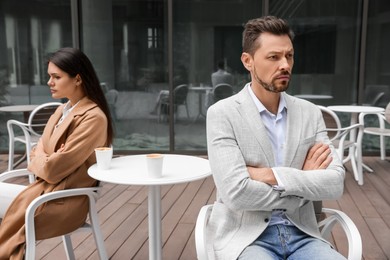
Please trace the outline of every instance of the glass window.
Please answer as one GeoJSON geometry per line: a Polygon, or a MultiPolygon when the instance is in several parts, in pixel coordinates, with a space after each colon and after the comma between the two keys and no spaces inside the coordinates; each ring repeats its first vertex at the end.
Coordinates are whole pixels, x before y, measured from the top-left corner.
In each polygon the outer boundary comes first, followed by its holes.
{"type": "Polygon", "coordinates": [[[365,97],[364,102],[371,105],[383,107],[386,107],[390,100],[390,52],[388,51],[390,44],[390,1],[379,0],[377,1],[370,1],[369,6],[369,12],[367,32],[366,62],[365,79],[365,97]]]}
{"type": "MultiPolygon", "coordinates": [[[[369,6],[367,32],[367,36],[365,76],[364,98],[363,99],[364,104],[386,108],[390,101],[390,54],[388,50],[390,45],[390,1],[378,0],[376,1],[370,1],[369,6]]],[[[370,135],[364,135],[363,144],[363,151],[379,151],[380,147],[380,141],[378,136],[370,135]]],[[[376,116],[365,116],[365,125],[378,127],[379,123],[376,116]]],[[[387,148],[390,146],[390,139],[385,137],[385,144],[387,148]]],[[[390,128],[389,123],[385,127],[390,128]]]]}
{"type": "Polygon", "coordinates": [[[326,1],[320,0],[294,0],[290,1],[270,0],[270,14],[284,18],[289,22],[296,36],[294,40],[295,60],[291,84],[289,90],[290,94],[311,96],[309,100],[315,103],[324,105],[339,104],[349,104],[357,102],[357,92],[359,40],[359,7],[362,1],[350,0],[343,1],[333,0],[326,1]]]}
{"type": "Polygon", "coordinates": [[[207,0],[173,0],[173,58],[174,88],[184,84],[188,87],[186,102],[177,107],[175,125],[175,150],[207,151],[205,118],[208,107],[216,101],[216,95],[211,94],[218,83],[225,83],[231,85],[232,89],[237,92],[244,87],[245,83],[249,81],[248,74],[240,60],[242,49],[241,45],[243,25],[249,19],[261,16],[262,12],[262,1],[248,0],[211,1],[207,0]],[[226,77],[219,75],[223,70],[230,74],[226,77]],[[212,73],[219,71],[213,78],[212,73]],[[219,69],[217,64],[221,64],[219,69]]]}
{"type": "Polygon", "coordinates": [[[157,102],[159,94],[162,102],[168,101],[168,79],[167,54],[166,1],[161,0],[147,1],[126,1],[82,0],[81,43],[82,49],[92,60],[107,97],[115,123],[115,137],[114,144],[115,150],[127,151],[148,150],[169,150],[169,125],[165,121],[166,113],[157,102]]]}
{"type": "MultiPolygon", "coordinates": [[[[72,45],[71,14],[70,1],[56,0],[48,1],[44,2],[39,0],[22,0],[18,1],[6,0],[2,0],[0,4],[0,106],[32,104],[40,104],[45,102],[54,101],[46,84],[48,80],[46,58],[48,53],[52,52],[61,47],[72,45]]],[[[20,120],[24,120],[22,113],[16,113],[0,112],[0,147],[8,151],[8,133],[6,127],[6,122],[9,118],[20,120]]]]}

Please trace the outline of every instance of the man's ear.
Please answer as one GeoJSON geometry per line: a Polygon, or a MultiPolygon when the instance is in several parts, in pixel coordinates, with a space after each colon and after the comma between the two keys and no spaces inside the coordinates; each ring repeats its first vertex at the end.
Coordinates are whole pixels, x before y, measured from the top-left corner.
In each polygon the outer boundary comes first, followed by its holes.
{"type": "Polygon", "coordinates": [[[241,56],[241,60],[245,68],[249,71],[253,70],[252,69],[252,65],[253,61],[252,57],[249,53],[243,52],[241,56]]]}

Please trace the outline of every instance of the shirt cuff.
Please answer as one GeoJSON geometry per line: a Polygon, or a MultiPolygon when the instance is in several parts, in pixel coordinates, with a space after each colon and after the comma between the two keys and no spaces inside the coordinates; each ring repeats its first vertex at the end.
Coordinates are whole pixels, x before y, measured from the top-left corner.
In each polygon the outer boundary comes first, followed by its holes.
{"type": "Polygon", "coordinates": [[[285,191],[284,185],[283,184],[278,175],[276,170],[272,168],[270,169],[272,170],[276,180],[278,184],[277,185],[273,185],[273,189],[277,191],[285,191]]]}

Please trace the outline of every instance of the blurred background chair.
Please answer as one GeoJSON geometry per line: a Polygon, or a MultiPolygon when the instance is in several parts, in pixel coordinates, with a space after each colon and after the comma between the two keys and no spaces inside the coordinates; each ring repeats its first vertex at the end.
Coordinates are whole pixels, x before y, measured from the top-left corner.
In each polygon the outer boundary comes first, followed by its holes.
{"type": "Polygon", "coordinates": [[[390,100],[390,89],[388,85],[367,85],[365,89],[365,96],[364,105],[376,106],[381,107],[385,107],[390,100]]]}
{"type": "MultiPolygon", "coordinates": [[[[347,237],[348,243],[348,260],[361,260],[362,256],[362,243],[360,234],[356,226],[350,218],[344,213],[340,211],[332,209],[326,208],[322,208],[322,212],[326,217],[322,220],[317,223],[321,231],[321,234],[323,238],[329,241],[331,234],[332,229],[337,223],[341,226],[345,233],[347,237]]],[[[209,258],[207,253],[207,249],[210,245],[210,241],[207,241],[206,232],[208,222],[212,209],[213,205],[204,205],[201,209],[198,215],[195,228],[195,239],[197,256],[198,260],[208,260],[209,258]]]]}
{"type": "Polygon", "coordinates": [[[50,102],[40,105],[34,109],[29,116],[27,123],[21,122],[17,120],[12,119],[7,121],[7,126],[9,138],[9,151],[8,170],[11,170],[15,167],[13,166],[18,164],[22,161],[27,157],[28,164],[30,160],[30,152],[33,146],[36,145],[38,140],[42,134],[47,122],[50,117],[54,112],[62,103],[58,102],[50,102]],[[19,161],[14,164],[14,159],[15,143],[18,142],[25,144],[25,155],[19,161]]]}
{"type": "MultiPolygon", "coordinates": [[[[187,102],[188,87],[187,84],[183,84],[176,87],[173,92],[174,115],[174,120],[176,119],[177,115],[178,106],[182,105],[186,108],[187,119],[189,119],[189,114],[187,102]]],[[[161,122],[163,118],[165,120],[169,114],[169,107],[170,103],[169,100],[169,96],[162,98],[160,102],[160,106],[158,110],[158,118],[159,122],[161,122]]]]}
{"type": "Polygon", "coordinates": [[[347,127],[342,128],[340,120],[335,112],[323,106],[318,105],[322,113],[326,126],[326,130],[330,139],[336,150],[339,157],[343,164],[350,160],[355,180],[360,184],[358,185],[363,185],[363,174],[362,151],[361,147],[363,131],[363,125],[359,124],[355,124],[347,127]],[[347,148],[348,150],[348,156],[344,159],[344,153],[347,148]],[[351,140],[351,134],[353,137],[351,140]],[[357,138],[354,137],[357,135],[357,138]]]}
{"type": "MultiPolygon", "coordinates": [[[[37,214],[36,211],[41,205],[50,201],[62,198],[76,196],[87,196],[89,201],[89,213],[88,217],[90,223],[87,222],[82,226],[73,232],[72,233],[85,230],[88,230],[92,232],[94,237],[99,255],[101,260],[105,260],[108,259],[100,227],[96,205],[98,199],[102,188],[99,181],[99,186],[87,188],[78,188],[55,191],[41,195],[32,201],[27,208],[25,216],[26,247],[25,258],[27,260],[32,260],[36,259],[35,255],[36,249],[35,227],[34,216],[37,214]]],[[[5,172],[0,175],[0,182],[8,182],[14,178],[26,176],[29,176],[29,179],[34,179],[34,174],[25,169],[19,169],[17,170],[9,171],[5,172]]],[[[62,235],[62,240],[65,248],[67,259],[76,259],[74,253],[70,235],[71,233],[62,235]]]]}
{"type": "Polygon", "coordinates": [[[214,87],[213,94],[213,102],[215,103],[220,100],[224,99],[233,95],[233,88],[230,84],[224,83],[220,83],[222,84],[218,84],[214,87]]]}
{"type": "Polygon", "coordinates": [[[374,135],[379,136],[380,140],[380,152],[381,160],[385,160],[386,158],[386,148],[385,137],[390,137],[390,128],[389,128],[385,126],[390,124],[390,103],[387,105],[384,113],[376,113],[372,114],[368,113],[361,113],[359,116],[359,123],[365,126],[364,122],[364,118],[368,115],[373,115],[377,117],[378,118],[379,126],[369,127],[364,127],[364,134],[374,135]]]}

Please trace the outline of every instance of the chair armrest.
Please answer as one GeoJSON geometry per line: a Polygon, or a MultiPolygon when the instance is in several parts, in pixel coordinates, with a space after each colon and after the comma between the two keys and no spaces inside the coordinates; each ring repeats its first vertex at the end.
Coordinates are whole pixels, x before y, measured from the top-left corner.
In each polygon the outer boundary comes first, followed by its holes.
{"type": "Polygon", "coordinates": [[[348,243],[348,260],[361,260],[362,256],[362,243],[360,234],[356,226],[350,218],[343,212],[335,209],[323,208],[322,211],[327,214],[327,218],[317,224],[321,228],[322,226],[321,235],[326,239],[328,239],[331,231],[335,224],[339,223],[343,229],[347,237],[348,243]]]}
{"type": "MultiPolygon", "coordinates": [[[[48,193],[42,195],[36,198],[31,202],[27,208],[25,216],[25,226],[26,244],[30,244],[35,245],[36,238],[35,237],[35,225],[34,220],[35,212],[39,206],[49,201],[61,198],[76,196],[88,196],[89,200],[90,207],[95,207],[95,203],[98,197],[98,191],[102,188],[99,186],[95,187],[83,188],[77,188],[65,190],[55,191],[48,193]]],[[[26,259],[30,259],[28,257],[34,258],[35,254],[35,246],[30,246],[26,245],[26,259]]]]}
{"type": "Polygon", "coordinates": [[[17,170],[13,170],[4,172],[0,174],[0,182],[3,182],[13,178],[25,176],[33,176],[35,179],[35,175],[31,172],[26,169],[19,169],[17,170]]]}
{"type": "Polygon", "coordinates": [[[360,113],[359,116],[359,123],[363,125],[364,127],[364,120],[365,116],[369,115],[373,115],[377,116],[377,117],[379,121],[380,128],[384,128],[386,119],[384,113],[385,112],[379,112],[375,113],[360,113]]]}
{"type": "Polygon", "coordinates": [[[209,217],[211,213],[212,209],[212,205],[206,205],[201,208],[201,209],[198,215],[195,228],[195,238],[197,257],[200,260],[208,260],[207,249],[206,232],[205,232],[209,217]]]}

